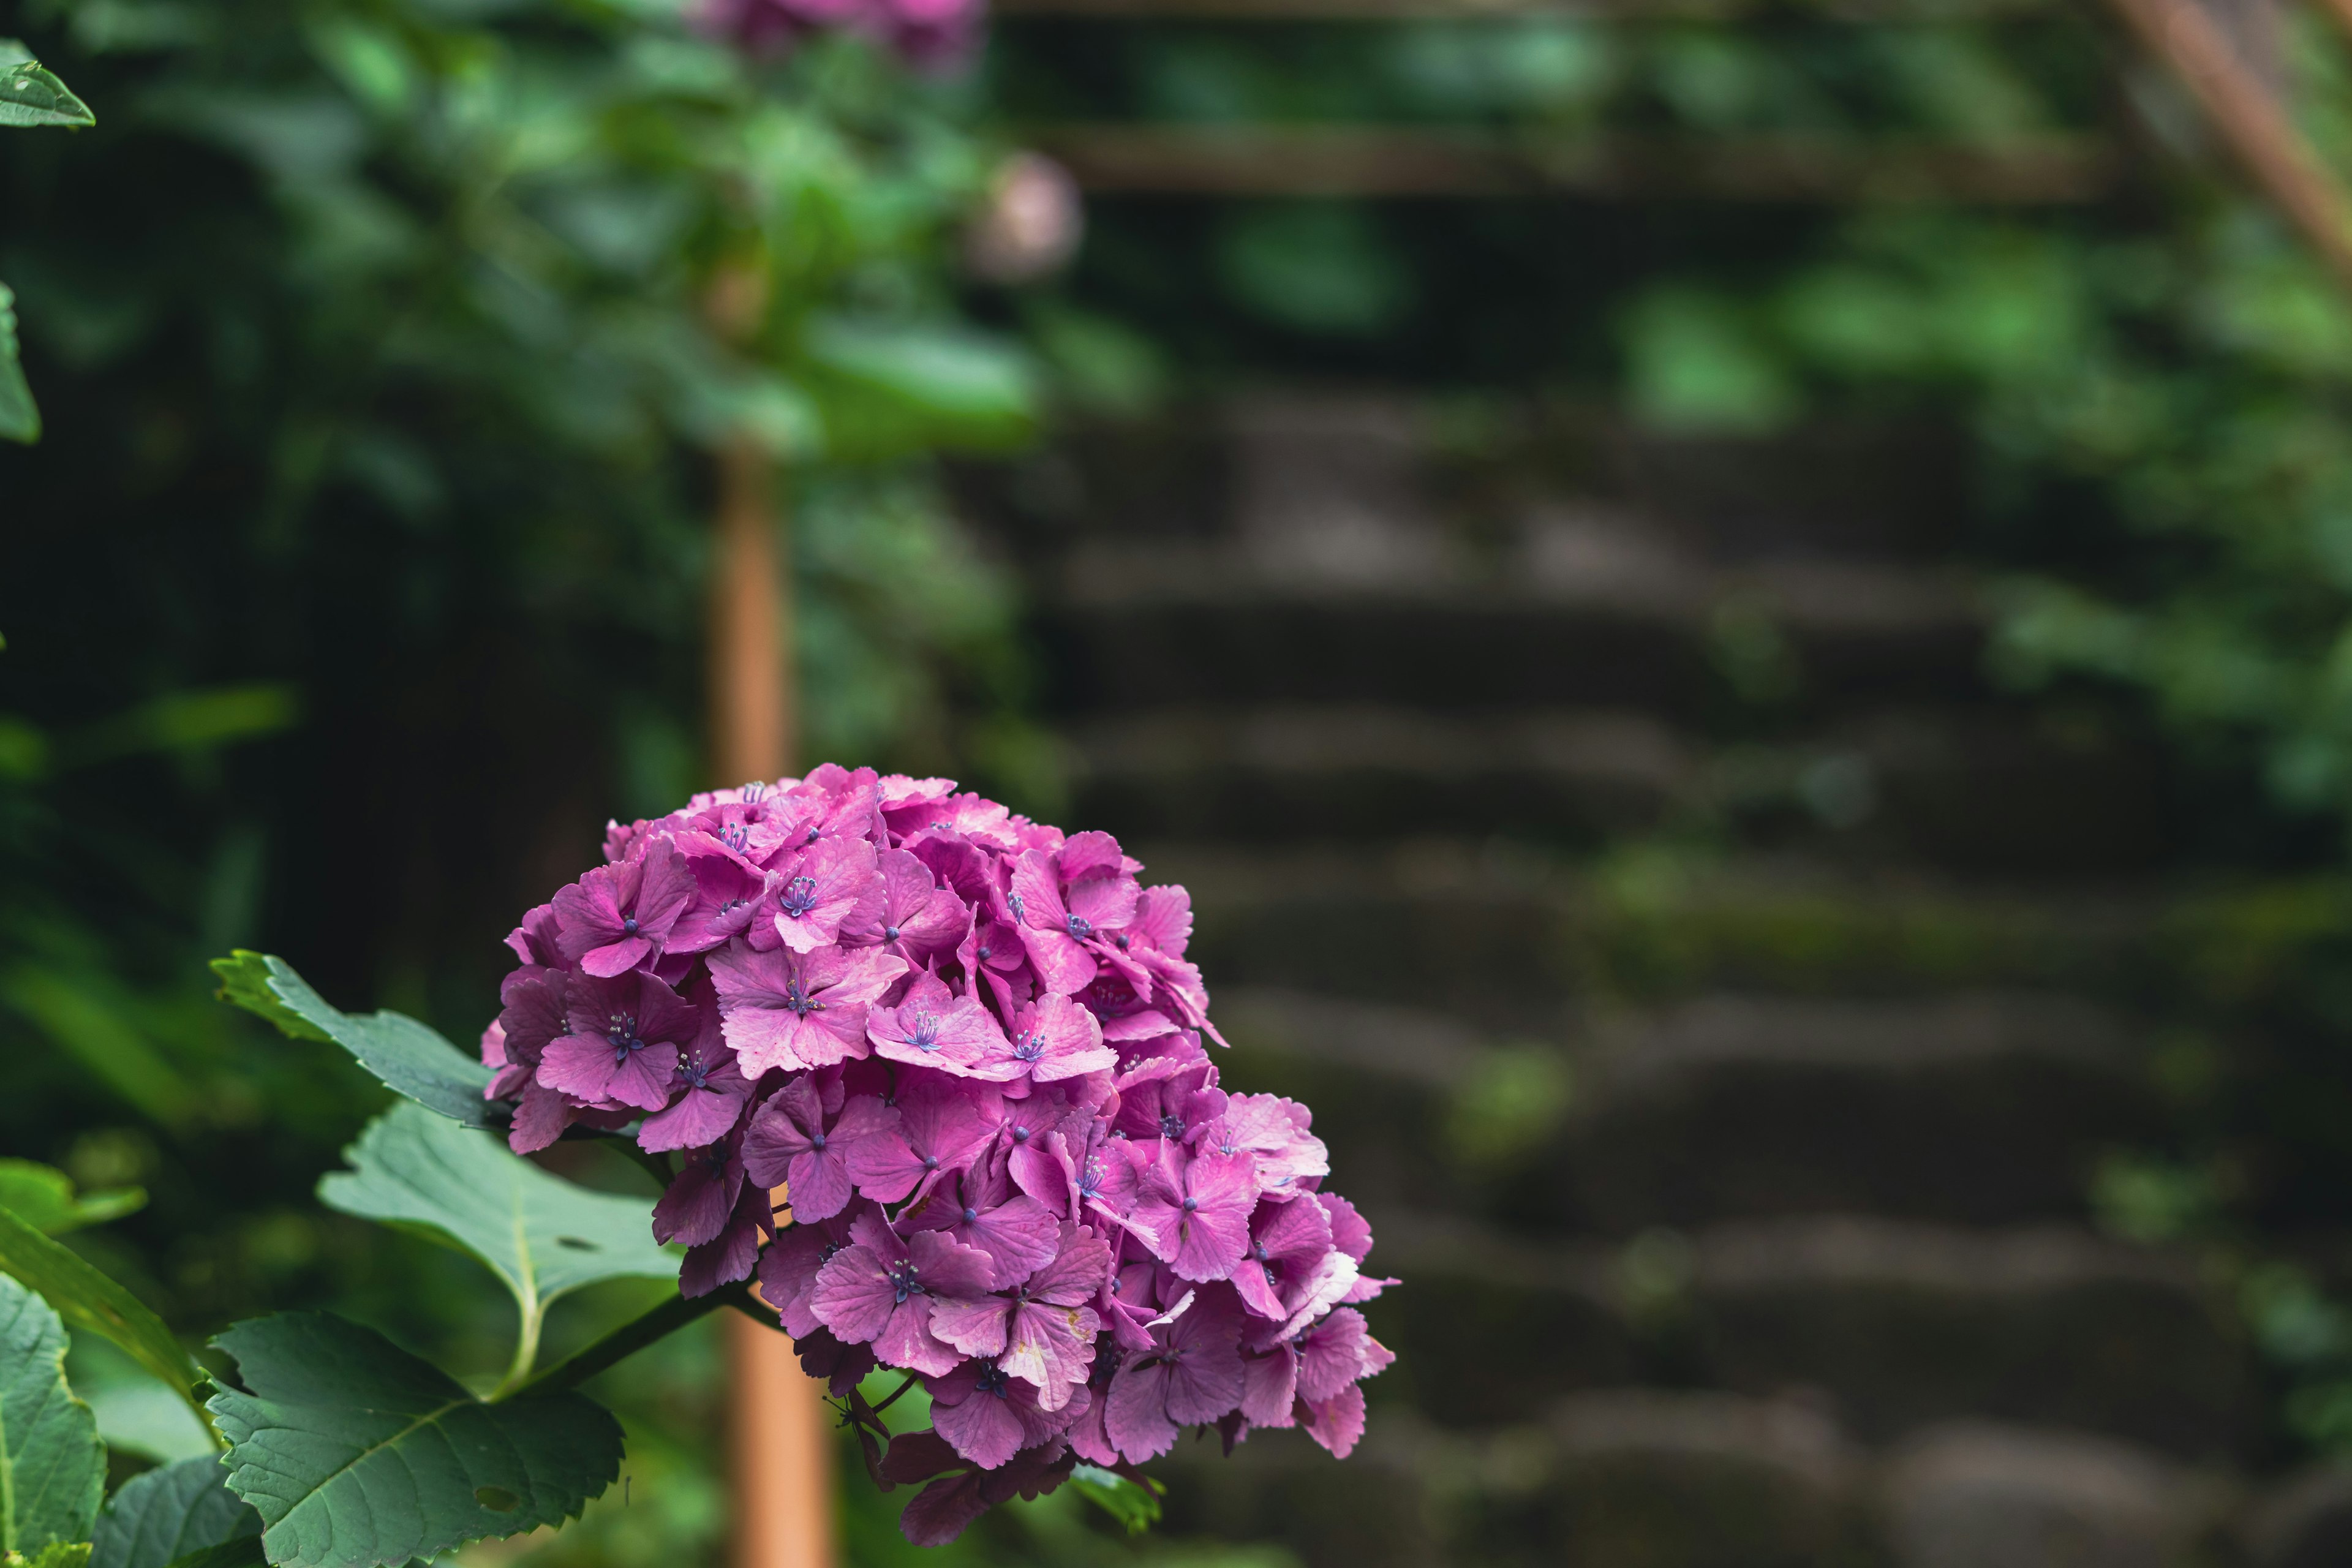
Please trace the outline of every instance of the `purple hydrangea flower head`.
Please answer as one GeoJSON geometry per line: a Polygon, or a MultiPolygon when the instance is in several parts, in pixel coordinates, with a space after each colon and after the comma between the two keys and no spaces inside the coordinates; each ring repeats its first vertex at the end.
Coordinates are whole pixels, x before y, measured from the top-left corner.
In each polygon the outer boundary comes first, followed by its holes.
{"type": "Polygon", "coordinates": [[[1022,1006],[1012,1026],[1006,1049],[1013,1068],[1005,1076],[1025,1078],[1035,1083],[1052,1082],[1085,1074],[1108,1070],[1117,1065],[1118,1052],[1105,1044],[1099,1022],[1082,1005],[1067,995],[1049,994],[1022,1006]]]}
{"type": "Polygon", "coordinates": [[[989,1256],[936,1231],[918,1231],[906,1237],[877,1214],[867,1214],[851,1226],[851,1243],[822,1266],[812,1299],[813,1310],[827,1329],[846,1343],[871,1343],[882,1363],[939,1376],[951,1371],[963,1357],[932,1332],[931,1321],[935,1304],[979,1298],[987,1294],[992,1266],[989,1256]]]}
{"type": "Polygon", "coordinates": [[[611,978],[576,975],[568,988],[566,1013],[569,1033],[547,1045],[537,1073],[541,1083],[591,1104],[614,1102],[656,1112],[667,1107],[681,1049],[693,1042],[700,1026],[700,1011],[647,973],[635,972],[611,978]]]}
{"type": "Polygon", "coordinates": [[[850,1173],[862,1194],[884,1203],[898,1203],[913,1195],[919,1202],[943,1180],[963,1169],[982,1152],[992,1135],[989,1102],[952,1082],[923,1079],[908,1089],[872,1134],[859,1142],[850,1157],[850,1173]]]}
{"type": "Polygon", "coordinates": [[[714,954],[709,962],[728,1040],[750,1071],[820,1068],[866,1054],[866,1026],[867,1009],[904,971],[902,960],[877,951],[824,947],[804,953],[782,949],[761,953],[740,941],[714,954]]]}
{"type": "Polygon", "coordinates": [[[1250,1246],[1249,1217],[1256,1198],[1255,1162],[1247,1153],[1190,1152],[1170,1139],[1161,1142],[1159,1157],[1141,1168],[1139,1193],[1128,1224],[1158,1258],[1170,1264],[1181,1278],[1195,1282],[1230,1279],[1250,1246]]]}
{"type": "Polygon", "coordinates": [[[938,1229],[989,1256],[992,1263],[990,1289],[1001,1290],[1026,1278],[1055,1256],[1059,1228],[1055,1215],[1043,1204],[1015,1189],[1001,1158],[971,1164],[954,1184],[939,1184],[923,1203],[913,1207],[901,1223],[917,1229],[938,1229]]]}
{"type": "Polygon", "coordinates": [[[665,1152],[709,1145],[727,1136],[739,1123],[752,1089],[739,1068],[734,1051],[724,1043],[717,1006],[709,1004],[697,1008],[699,1021],[695,1038],[681,1048],[667,1106],[645,1119],[637,1141],[647,1152],[665,1152]]]}
{"type": "Polygon", "coordinates": [[[873,1008],[867,1016],[866,1037],[878,1054],[892,1060],[963,1077],[1000,1079],[1018,1076],[1002,1028],[977,996],[955,997],[934,973],[919,975],[898,1008],[873,1008]]]}
{"type": "Polygon", "coordinates": [[[1242,1316],[1231,1304],[1230,1292],[1209,1291],[1194,1296],[1188,1306],[1153,1330],[1151,1347],[1123,1363],[1110,1381],[1105,1416],[1105,1431],[1120,1456],[1133,1463],[1156,1457],[1171,1449],[1181,1426],[1212,1424],[1239,1405],[1246,1386],[1240,1347],[1242,1316]]]}
{"type": "MultiPolygon", "coordinates": [[[[994,1502],[1052,1489],[1077,1461],[1128,1465],[1167,1451],[1183,1426],[1214,1427],[1229,1447],[1256,1426],[1297,1426],[1339,1455],[1363,1432],[1362,1383],[1391,1360],[1356,1308],[1394,1282],[1366,1272],[1371,1228],[1327,1182],[1331,1160],[1302,1104],[1222,1088],[1207,988],[1187,954],[1194,914],[1183,889],[1141,885],[1142,867],[1105,833],[1062,834],[953,784],[824,766],[802,778],[708,793],[670,816],[608,827],[606,862],[527,914],[507,941],[517,961],[480,1047],[515,1149],[530,1152],[581,1130],[626,1135],[677,1172],[653,1213],[656,1237],[685,1246],[680,1290],[692,1297],[751,1277],[810,1369],[845,1397],[877,1363],[919,1374],[930,1391],[935,1431],[895,1435],[883,1472],[924,1488],[903,1517],[910,1540],[944,1541],[994,1502]]],[[[841,0],[837,14],[878,32],[877,0],[841,0]]]]}
{"type": "Polygon", "coordinates": [[[1003,1366],[978,1360],[964,1361],[945,1376],[926,1380],[932,1398],[934,1427],[960,1456],[986,1471],[1003,1466],[1023,1449],[1037,1446],[1067,1427],[1084,1407],[1085,1392],[1078,1389],[1076,1410],[1065,1404],[1058,1411],[1044,1408],[1037,1388],[1011,1375],[1003,1366]]]}
{"type": "Polygon", "coordinates": [[[695,896],[695,882],[675,844],[665,841],[653,844],[643,856],[593,869],[554,897],[555,941],[562,953],[588,975],[608,978],[626,973],[657,953],[695,896]]]}

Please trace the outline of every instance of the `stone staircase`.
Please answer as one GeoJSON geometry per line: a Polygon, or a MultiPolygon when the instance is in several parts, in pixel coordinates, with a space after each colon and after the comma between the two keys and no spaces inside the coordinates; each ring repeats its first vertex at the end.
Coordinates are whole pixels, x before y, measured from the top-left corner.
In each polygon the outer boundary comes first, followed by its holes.
{"type": "Polygon", "coordinates": [[[1187,1446],[1170,1465],[1175,1531],[1287,1544],[1309,1568],[1460,1564],[1646,1568],[2022,1568],[2352,1563],[2352,1489],[2333,1470],[2275,1479],[2272,1399],[2232,1307],[2191,1258],[2101,1236],[2086,1198],[2101,1156],[2161,1136],[2168,1105],[2149,1062],[2158,1029],[2127,1003],[2169,958],[2158,884],[2175,818],[2162,768],[2107,725],[2032,709],[1989,685],[1956,450],[1930,434],[1825,432],[1769,445],[1645,442],[1601,421],[1325,395],[1247,401],[1176,429],[1099,431],[974,487],[975,503],[1028,574],[1083,820],[1193,890],[1200,959],[1232,1039],[1228,1083],[1306,1098],[1345,1189],[1376,1223],[1375,1265],[1407,1280],[1368,1311],[1400,1361],[1372,1386],[1372,1434],[1345,1466],[1286,1432],[1255,1436],[1228,1463],[1187,1446]]]}

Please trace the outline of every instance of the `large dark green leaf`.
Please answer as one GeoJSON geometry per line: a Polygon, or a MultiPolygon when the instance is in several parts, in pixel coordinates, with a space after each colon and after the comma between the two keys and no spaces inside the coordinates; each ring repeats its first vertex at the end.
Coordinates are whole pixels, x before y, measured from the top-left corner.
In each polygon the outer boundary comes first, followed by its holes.
{"type": "Polygon", "coordinates": [[[121,1188],[78,1195],[71,1179],[62,1171],[29,1161],[0,1158],[0,1205],[47,1234],[54,1236],[126,1215],[145,1205],[146,1194],[139,1188],[121,1188]]]}
{"type": "Polygon", "coordinates": [[[515,1297],[520,1315],[519,1343],[508,1385],[518,1384],[531,1368],[545,1309],[561,1295],[598,1281],[623,1277],[674,1278],[680,1259],[653,1241],[649,1201],[593,1192],[562,1180],[514,1154],[490,1133],[457,1125],[415,1105],[402,1102],[374,1121],[345,1155],[355,1170],[328,1174],[319,1185],[320,1201],[339,1210],[415,1230],[472,1255],[496,1273],[515,1297]]]}
{"type": "Polygon", "coordinates": [[[12,1277],[40,1295],[72,1328],[93,1332],[121,1347],[153,1374],[184,1396],[204,1380],[205,1374],[163,1321],[125,1289],[79,1257],[5,1209],[0,1209],[0,1273],[12,1277]]]}
{"type": "Polygon", "coordinates": [[[105,1507],[94,1531],[91,1568],[163,1568],[190,1554],[261,1532],[261,1521],[252,1508],[226,1488],[226,1470],[216,1455],[185,1460],[146,1472],[125,1482],[105,1507]]]}
{"type": "Polygon", "coordinates": [[[29,59],[0,65],[0,127],[86,127],[96,123],[89,109],[53,74],[29,59]]]}
{"type": "Polygon", "coordinates": [[[215,1342],[236,1358],[245,1390],[216,1394],[209,1406],[230,1442],[228,1487],[254,1506],[265,1523],[264,1546],[271,1563],[294,1568],[368,1568],[433,1555],[469,1541],[515,1533],[572,1518],[616,1478],[623,1451],[622,1430],[608,1412],[575,1393],[482,1404],[441,1372],[363,1327],[321,1313],[298,1311],[234,1325],[215,1342]]]}
{"type": "Polygon", "coordinates": [[[291,1037],[330,1041],[342,1046],[362,1066],[397,1092],[448,1118],[478,1128],[492,1124],[491,1109],[481,1096],[490,1079],[489,1068],[420,1022],[387,1010],[362,1016],[344,1014],[327,1004],[281,959],[239,949],[211,965],[222,981],[221,996],[270,1021],[291,1037]]]}
{"type": "Polygon", "coordinates": [[[67,1334],[58,1314],[35,1293],[13,1279],[0,1279],[0,1547],[31,1555],[54,1543],[88,1541],[102,1494],[106,1458],[89,1407],[72,1395],[64,1373],[67,1334]]]}

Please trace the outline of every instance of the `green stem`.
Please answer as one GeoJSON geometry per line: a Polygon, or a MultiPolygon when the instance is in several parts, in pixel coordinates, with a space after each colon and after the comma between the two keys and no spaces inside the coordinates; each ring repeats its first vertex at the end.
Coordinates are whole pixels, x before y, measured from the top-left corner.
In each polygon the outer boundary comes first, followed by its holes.
{"type": "Polygon", "coordinates": [[[497,1402],[508,1396],[525,1383],[536,1363],[543,1318],[542,1310],[527,1309],[520,1315],[517,1345],[509,1370],[489,1397],[490,1402],[497,1402]]]}
{"type": "Polygon", "coordinates": [[[738,1283],[694,1299],[674,1296],[515,1388],[503,1386],[490,1396],[493,1403],[513,1396],[543,1394],[574,1387],[673,1332],[725,1306],[734,1306],[765,1321],[772,1321],[773,1313],[761,1310],[750,1298],[748,1284],[738,1283]]]}

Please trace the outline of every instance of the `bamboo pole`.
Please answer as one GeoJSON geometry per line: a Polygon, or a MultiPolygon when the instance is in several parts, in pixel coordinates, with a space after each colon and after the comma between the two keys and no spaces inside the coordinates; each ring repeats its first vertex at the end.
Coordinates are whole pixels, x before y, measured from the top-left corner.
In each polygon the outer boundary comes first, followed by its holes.
{"type": "Polygon", "coordinates": [[[2187,86],[2234,157],[2347,287],[2352,287],[2352,206],[2343,188],[2293,123],[2284,107],[2198,0],[2111,0],[2118,12],[2141,39],[2187,86]]]}
{"type": "MultiPolygon", "coordinates": [[[[774,779],[790,771],[797,744],[789,564],[778,543],[783,531],[768,456],[748,437],[728,439],[718,456],[719,490],[709,593],[709,690],[713,761],[722,784],[774,779]]],[[[833,1568],[837,1557],[834,1527],[831,1426],[821,1385],[802,1373],[786,1335],[740,1312],[725,1312],[733,1568],[833,1568]]],[[[723,330],[741,315],[740,277],[713,285],[712,314],[723,330]]]]}

